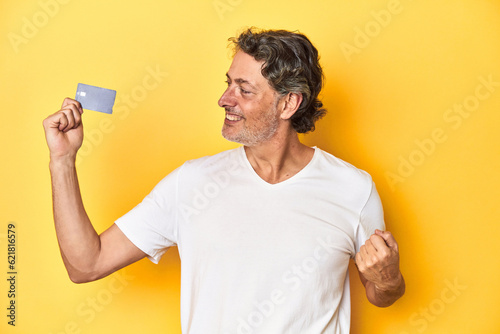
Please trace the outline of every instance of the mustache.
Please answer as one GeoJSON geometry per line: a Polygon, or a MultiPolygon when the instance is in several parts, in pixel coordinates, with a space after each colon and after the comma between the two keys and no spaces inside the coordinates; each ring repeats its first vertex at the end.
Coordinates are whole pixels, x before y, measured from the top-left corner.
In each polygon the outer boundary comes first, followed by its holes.
{"type": "Polygon", "coordinates": [[[226,106],[225,111],[227,113],[229,113],[237,116],[244,117],[243,113],[240,113],[242,112],[236,110],[233,108],[227,108],[226,106]]]}

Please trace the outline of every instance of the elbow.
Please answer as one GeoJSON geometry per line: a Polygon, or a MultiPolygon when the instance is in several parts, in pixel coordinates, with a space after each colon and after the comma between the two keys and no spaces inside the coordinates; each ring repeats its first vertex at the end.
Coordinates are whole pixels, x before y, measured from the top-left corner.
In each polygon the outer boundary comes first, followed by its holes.
{"type": "Polygon", "coordinates": [[[86,283],[94,281],[98,279],[100,278],[93,272],[91,271],[86,271],[78,270],[74,268],[70,268],[66,267],[69,278],[73,283],[78,284],[86,283]]]}
{"type": "Polygon", "coordinates": [[[68,276],[72,283],[79,284],[91,282],[96,280],[96,279],[89,275],[85,275],[80,273],[79,274],[75,273],[72,273],[68,271],[68,276]]]}
{"type": "Polygon", "coordinates": [[[99,278],[95,270],[95,266],[87,263],[78,263],[70,262],[63,254],[63,262],[69,278],[73,283],[78,284],[86,283],[94,281],[99,278]]]}
{"type": "Polygon", "coordinates": [[[71,274],[69,274],[69,278],[73,283],[78,284],[87,283],[92,281],[94,281],[90,279],[83,276],[71,274]]]}

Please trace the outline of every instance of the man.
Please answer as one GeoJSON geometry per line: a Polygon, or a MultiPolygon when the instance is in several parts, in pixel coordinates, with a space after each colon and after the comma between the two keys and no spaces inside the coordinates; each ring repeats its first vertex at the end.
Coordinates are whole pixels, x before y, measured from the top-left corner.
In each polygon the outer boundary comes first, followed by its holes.
{"type": "Polygon", "coordinates": [[[72,99],[65,99],[61,110],[45,119],[44,124],[50,155],[55,225],[63,260],[72,281],[79,283],[99,279],[144,257],[156,263],[169,246],[177,245],[181,259],[181,320],[183,333],[348,333],[350,324],[348,261],[354,258],[370,303],[383,307],[391,305],[404,293],[405,285],[399,269],[398,245],[390,232],[385,232],[381,203],[370,176],[320,149],[308,147],[299,141],[298,134],[314,130],[314,122],[326,112],[317,97],[322,87],[322,72],[317,51],[304,35],[285,31],[258,31],[249,29],[233,40],[235,51],[233,61],[226,75],[228,85],[218,104],[226,110],[222,134],[226,139],[243,144],[240,148],[187,162],[164,178],[141,203],[100,235],[96,233],[83,207],[75,167],[75,158],[83,139],[82,106],[72,99]]]}

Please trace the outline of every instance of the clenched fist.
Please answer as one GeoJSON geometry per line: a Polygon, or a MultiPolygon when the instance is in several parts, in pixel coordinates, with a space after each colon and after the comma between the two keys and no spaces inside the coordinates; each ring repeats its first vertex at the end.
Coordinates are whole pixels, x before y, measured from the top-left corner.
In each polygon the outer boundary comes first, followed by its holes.
{"type": "Polygon", "coordinates": [[[51,158],[69,158],[74,161],[78,150],[81,146],[83,141],[83,128],[81,116],[83,112],[83,108],[79,102],[70,98],[66,98],[63,102],[61,109],[48,117],[43,122],[46,139],[50,152],[51,158]]]}
{"type": "Polygon", "coordinates": [[[374,234],[370,237],[360,249],[355,258],[356,264],[362,277],[373,284],[378,291],[390,291],[400,287],[402,278],[399,266],[399,253],[398,244],[390,232],[384,231],[376,230],[374,234]]]}

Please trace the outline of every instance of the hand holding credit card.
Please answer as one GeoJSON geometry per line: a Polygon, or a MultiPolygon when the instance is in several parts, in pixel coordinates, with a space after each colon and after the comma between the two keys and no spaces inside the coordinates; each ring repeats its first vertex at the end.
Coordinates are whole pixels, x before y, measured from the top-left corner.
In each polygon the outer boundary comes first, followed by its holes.
{"type": "Polygon", "coordinates": [[[116,91],[99,87],[79,83],[77,89],[75,100],[79,101],[84,109],[85,109],[111,114],[113,106],[115,101],[116,95],[116,91]]]}

